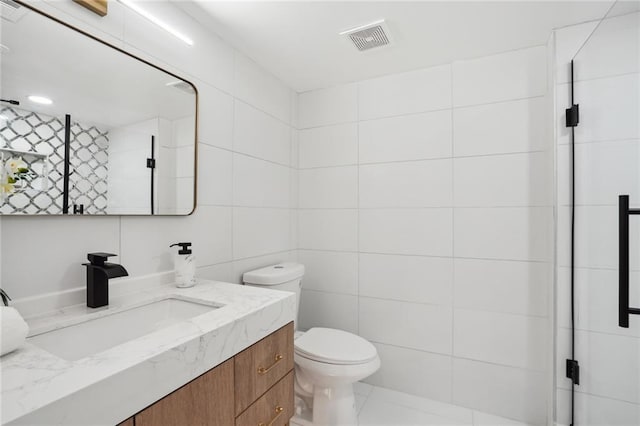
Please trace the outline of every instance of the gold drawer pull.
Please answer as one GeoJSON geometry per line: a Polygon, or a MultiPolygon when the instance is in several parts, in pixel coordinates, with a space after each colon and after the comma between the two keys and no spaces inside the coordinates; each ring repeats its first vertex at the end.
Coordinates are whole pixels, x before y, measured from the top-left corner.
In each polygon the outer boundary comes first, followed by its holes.
{"type": "Polygon", "coordinates": [[[283,356],[279,354],[275,355],[274,361],[272,365],[266,368],[264,367],[259,367],[257,371],[258,371],[258,374],[263,375],[267,373],[279,363],[283,358],[283,356]]]}
{"type": "Polygon", "coordinates": [[[266,424],[262,422],[258,423],[258,426],[272,426],[285,409],[281,406],[276,406],[275,410],[276,414],[271,420],[268,424],[266,424]]]}

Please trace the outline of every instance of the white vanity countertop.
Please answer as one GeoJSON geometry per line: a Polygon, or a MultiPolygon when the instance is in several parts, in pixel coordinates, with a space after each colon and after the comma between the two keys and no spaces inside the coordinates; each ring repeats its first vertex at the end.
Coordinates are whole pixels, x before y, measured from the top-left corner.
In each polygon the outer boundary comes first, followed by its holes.
{"type": "Polygon", "coordinates": [[[0,358],[0,418],[2,424],[47,425],[114,425],[122,421],[285,325],[295,319],[295,295],[291,293],[226,283],[200,280],[194,288],[180,289],[170,285],[161,285],[135,293],[111,298],[109,307],[92,310],[83,305],[70,307],[45,316],[28,320],[31,330],[31,335],[77,323],[88,315],[102,316],[172,296],[215,303],[223,306],[206,313],[77,361],[65,361],[29,343],[16,351],[0,358]]]}

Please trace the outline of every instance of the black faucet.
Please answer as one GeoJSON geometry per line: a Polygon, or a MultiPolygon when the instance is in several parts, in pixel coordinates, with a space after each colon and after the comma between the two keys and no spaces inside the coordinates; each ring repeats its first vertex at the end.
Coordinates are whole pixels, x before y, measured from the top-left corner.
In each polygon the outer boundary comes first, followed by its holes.
{"type": "Polygon", "coordinates": [[[128,276],[128,273],[124,267],[118,264],[106,262],[107,258],[116,255],[108,253],[90,253],[86,256],[91,263],[83,263],[87,268],[87,306],[93,308],[105,306],[109,305],[109,298],[108,279],[113,278],[128,276]]]}

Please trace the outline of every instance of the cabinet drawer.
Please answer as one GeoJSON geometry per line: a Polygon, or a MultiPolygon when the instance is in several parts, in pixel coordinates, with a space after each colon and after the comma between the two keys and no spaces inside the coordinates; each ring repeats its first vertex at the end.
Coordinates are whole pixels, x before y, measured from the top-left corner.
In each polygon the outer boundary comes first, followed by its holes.
{"type": "Polygon", "coordinates": [[[236,415],[241,413],[290,371],[292,370],[294,365],[293,352],[293,323],[289,323],[274,333],[266,337],[242,352],[235,357],[235,411],[236,415]]]}
{"type": "Polygon", "coordinates": [[[133,423],[137,426],[226,426],[233,424],[234,419],[233,406],[231,399],[234,383],[233,379],[234,372],[233,368],[234,360],[231,359],[211,370],[135,415],[133,423]]]}
{"type": "Polygon", "coordinates": [[[294,372],[290,371],[288,374],[247,409],[240,416],[236,418],[236,426],[282,426],[287,425],[294,412],[294,372]]]}

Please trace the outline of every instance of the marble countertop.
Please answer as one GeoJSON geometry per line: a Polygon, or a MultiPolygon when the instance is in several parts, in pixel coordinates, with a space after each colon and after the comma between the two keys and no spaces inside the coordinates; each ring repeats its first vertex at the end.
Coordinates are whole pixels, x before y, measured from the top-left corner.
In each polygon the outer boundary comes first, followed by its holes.
{"type": "Polygon", "coordinates": [[[49,353],[29,342],[21,348],[0,358],[0,418],[2,424],[21,425],[115,425],[293,320],[295,316],[295,296],[291,293],[219,282],[200,280],[194,288],[180,289],[170,285],[161,285],[134,293],[112,297],[107,308],[92,309],[80,304],[36,318],[27,319],[31,329],[30,336],[84,321],[88,317],[101,317],[172,296],[217,304],[221,307],[122,344],[100,353],[75,361],[67,361],[49,353]]]}

